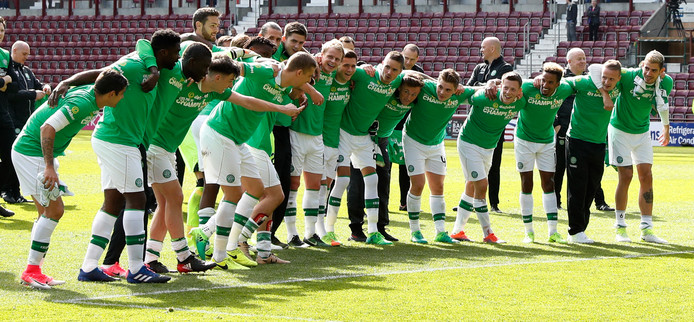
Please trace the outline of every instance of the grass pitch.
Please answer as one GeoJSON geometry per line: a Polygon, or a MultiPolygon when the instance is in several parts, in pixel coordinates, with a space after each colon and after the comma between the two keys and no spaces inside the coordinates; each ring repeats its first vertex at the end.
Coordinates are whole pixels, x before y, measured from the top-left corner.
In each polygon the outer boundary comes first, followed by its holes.
{"type": "MultiPolygon", "coordinates": [[[[60,175],[77,196],[65,198],[66,212],[53,236],[43,272],[68,282],[49,291],[33,290],[19,284],[19,276],[25,267],[31,229],[36,213],[32,204],[7,206],[17,213],[13,218],[0,219],[0,236],[4,258],[0,263],[0,319],[84,320],[90,319],[181,320],[225,319],[230,320],[404,320],[559,319],[563,320],[634,319],[674,320],[693,318],[691,294],[694,271],[694,242],[691,237],[694,203],[693,181],[694,151],[690,148],[656,148],[653,168],[655,200],[654,226],[657,234],[671,242],[668,246],[636,242],[621,245],[614,242],[614,214],[594,211],[587,234],[598,242],[592,245],[558,245],[545,243],[546,225],[537,175],[534,193],[536,244],[522,244],[523,230],[518,201],[520,181],[514,167],[512,145],[507,146],[503,156],[500,207],[505,214],[491,214],[492,225],[497,235],[510,243],[503,245],[481,244],[482,232],[473,214],[465,230],[477,243],[415,245],[409,242],[407,213],[397,211],[399,192],[396,179],[391,181],[391,233],[402,240],[393,246],[379,247],[345,241],[349,233],[346,211],[343,207],[335,229],[346,245],[328,249],[291,249],[278,252],[279,257],[293,261],[290,265],[270,265],[242,271],[212,271],[202,275],[173,275],[171,283],[160,285],[131,285],[123,281],[107,284],[83,283],[76,280],[89,238],[92,220],[103,199],[100,189],[100,173],[89,142],[90,131],[77,136],[61,162],[60,175]]],[[[449,210],[457,204],[464,185],[454,141],[446,143],[449,163],[446,182],[447,228],[452,229],[455,213],[449,210]]],[[[639,238],[637,197],[638,181],[636,177],[632,183],[627,217],[628,231],[634,241],[639,238]]],[[[422,232],[431,242],[434,234],[426,188],[422,202],[422,232]]],[[[614,205],[613,193],[617,182],[616,172],[606,168],[603,185],[608,203],[614,205]]],[[[176,263],[167,240],[162,261],[172,267],[176,263]]],[[[565,211],[559,211],[559,231],[566,237],[567,216],[565,211]]],[[[192,174],[187,173],[184,194],[189,195],[193,185],[192,174]]],[[[303,233],[303,219],[299,213],[298,230],[303,233]]],[[[277,234],[285,239],[284,227],[277,234]]],[[[125,253],[121,262],[128,262],[125,253]]]]}

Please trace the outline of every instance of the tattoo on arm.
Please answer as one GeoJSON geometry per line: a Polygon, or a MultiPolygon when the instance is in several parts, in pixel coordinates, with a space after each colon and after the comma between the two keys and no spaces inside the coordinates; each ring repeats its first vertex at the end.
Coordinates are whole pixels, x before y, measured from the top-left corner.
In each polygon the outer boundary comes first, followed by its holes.
{"type": "Polygon", "coordinates": [[[650,190],[644,193],[643,196],[644,199],[646,203],[651,204],[653,203],[653,191],[651,188],[650,190]]]}
{"type": "Polygon", "coordinates": [[[42,151],[46,164],[53,164],[53,148],[54,140],[51,138],[42,138],[42,151]]]}

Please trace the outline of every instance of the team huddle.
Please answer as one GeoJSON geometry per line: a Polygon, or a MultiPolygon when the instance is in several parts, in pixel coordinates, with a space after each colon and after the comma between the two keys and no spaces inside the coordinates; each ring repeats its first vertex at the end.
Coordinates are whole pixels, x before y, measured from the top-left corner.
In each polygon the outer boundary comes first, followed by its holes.
{"type": "Polygon", "coordinates": [[[42,273],[41,268],[53,232],[65,211],[61,196],[71,194],[59,177],[57,157],[63,155],[73,137],[103,109],[103,114],[90,139],[100,167],[104,201],[93,220],[91,236],[77,280],[104,283],[124,278],[130,283],[165,283],[169,269],[158,260],[168,233],[180,273],[201,272],[214,268],[242,269],[265,264],[289,264],[272,252],[285,247],[335,247],[343,244],[334,228],[347,186],[358,192],[368,229],[363,239],[353,235],[351,239],[377,245],[389,245],[398,240],[385,232],[383,184],[389,185],[390,175],[381,175],[385,160],[394,158],[399,150],[411,185],[405,197],[412,243],[429,243],[420,227],[421,198],[425,184],[430,188],[430,209],[434,222],[433,242],[446,243],[470,242],[465,225],[474,211],[481,225],[484,243],[505,243],[492,230],[486,197],[493,150],[510,121],[518,116],[514,146],[517,168],[521,178],[520,206],[526,242],[535,242],[532,189],[534,167],[539,170],[550,243],[592,243],[585,232],[589,223],[590,207],[604,169],[606,146],[609,162],[619,170],[615,212],[617,241],[629,242],[624,214],[634,164],[640,179],[641,240],[667,244],[653,232],[652,149],[648,129],[651,111],[657,111],[665,127],[660,143],[668,143],[668,97],[674,81],[664,73],[664,57],[656,51],[649,52],[639,68],[623,68],[615,59],[589,67],[588,74],[565,78],[565,69],[554,63],[544,63],[540,76],[528,80],[511,70],[481,86],[463,86],[461,76],[453,69],[442,70],[436,79],[409,68],[414,45],[388,53],[377,67],[360,63],[352,42],[334,39],[323,43],[319,54],[311,55],[303,47],[308,30],[296,21],[282,28],[273,22],[265,24],[256,38],[215,39],[219,28],[219,11],[206,7],[193,14],[194,33],[180,35],[168,29],[155,32],[150,40],[138,40],[135,50],[104,69],[83,71],[59,83],[46,103],[36,110],[13,144],[12,159],[24,194],[33,197],[39,216],[33,226],[28,261],[20,282],[43,290],[65,283],[42,273]],[[444,141],[447,125],[461,103],[473,106],[456,141],[465,182],[452,230],[446,229],[444,187],[447,168],[444,141]],[[554,120],[561,103],[575,94],[566,147],[569,235],[566,240],[557,229],[558,210],[553,177],[556,165],[554,120]],[[120,216],[129,266],[125,271],[118,263],[98,266],[120,216]],[[184,223],[182,190],[176,167],[177,149],[197,179],[184,223]],[[146,238],[146,187],[151,185],[157,206],[146,238]],[[296,226],[297,194],[303,177],[304,191],[301,206],[304,216],[303,239],[296,226]],[[274,234],[282,219],[287,230],[287,243],[279,242],[274,234]],[[143,170],[141,149],[146,150],[146,174],[143,170]],[[223,200],[214,208],[220,189],[223,200]],[[256,245],[247,242],[256,234],[256,245]]]}

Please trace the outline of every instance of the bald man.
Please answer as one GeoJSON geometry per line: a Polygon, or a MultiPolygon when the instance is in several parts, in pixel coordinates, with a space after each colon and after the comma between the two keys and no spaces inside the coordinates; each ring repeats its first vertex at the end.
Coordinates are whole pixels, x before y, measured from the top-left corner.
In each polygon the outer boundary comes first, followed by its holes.
{"type": "MultiPolygon", "coordinates": [[[[512,66],[505,62],[501,54],[502,49],[500,40],[496,37],[487,37],[482,41],[480,53],[484,61],[476,66],[471,77],[466,84],[468,86],[479,86],[484,84],[491,79],[501,79],[502,75],[513,70],[512,66]]],[[[494,151],[492,162],[489,172],[488,177],[489,188],[488,189],[490,209],[491,212],[501,213],[499,205],[500,168],[504,139],[504,135],[502,134],[494,151]]]]}
{"type": "MultiPolygon", "coordinates": [[[[554,175],[555,191],[557,202],[557,208],[562,210],[561,203],[561,192],[565,170],[565,157],[566,135],[571,117],[575,95],[571,95],[564,101],[559,110],[555,119],[554,125],[556,136],[555,144],[556,152],[555,156],[556,164],[556,170],[554,175]]],[[[582,48],[571,48],[567,54],[567,66],[565,70],[564,77],[568,77],[581,75],[585,75],[587,58],[582,48]]],[[[603,211],[614,211],[614,209],[607,204],[604,197],[604,193],[598,179],[598,184],[595,196],[595,204],[597,209],[603,211]]]]}

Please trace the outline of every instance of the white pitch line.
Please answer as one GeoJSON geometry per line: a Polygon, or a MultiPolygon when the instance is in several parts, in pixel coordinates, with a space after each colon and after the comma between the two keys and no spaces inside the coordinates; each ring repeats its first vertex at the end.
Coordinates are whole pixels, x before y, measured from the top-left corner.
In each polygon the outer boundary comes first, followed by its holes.
{"type": "Polygon", "coordinates": [[[171,312],[181,311],[197,313],[212,314],[219,314],[223,315],[245,317],[279,319],[291,320],[310,321],[332,321],[330,320],[322,320],[310,318],[295,317],[272,315],[253,314],[245,313],[240,313],[217,311],[192,309],[169,307],[160,307],[140,305],[127,305],[108,303],[94,303],[87,301],[82,301],[78,304],[82,304],[106,307],[133,308],[137,309],[166,310],[171,309],[171,312]]]}
{"type": "Polygon", "coordinates": [[[484,268],[523,265],[573,262],[597,260],[616,259],[624,259],[657,256],[665,256],[681,254],[692,254],[694,251],[678,251],[676,252],[670,252],[647,254],[634,254],[619,256],[604,256],[584,258],[576,258],[517,262],[495,263],[467,266],[453,266],[407,270],[391,271],[369,273],[332,275],[328,276],[289,279],[259,283],[245,283],[234,285],[222,285],[203,288],[190,288],[126,294],[109,295],[83,298],[53,301],[56,303],[63,303],[74,304],[99,300],[138,296],[147,296],[211,290],[241,288],[257,286],[263,286],[305,282],[321,281],[374,276],[382,276],[408,274],[451,270],[484,268]]]}

